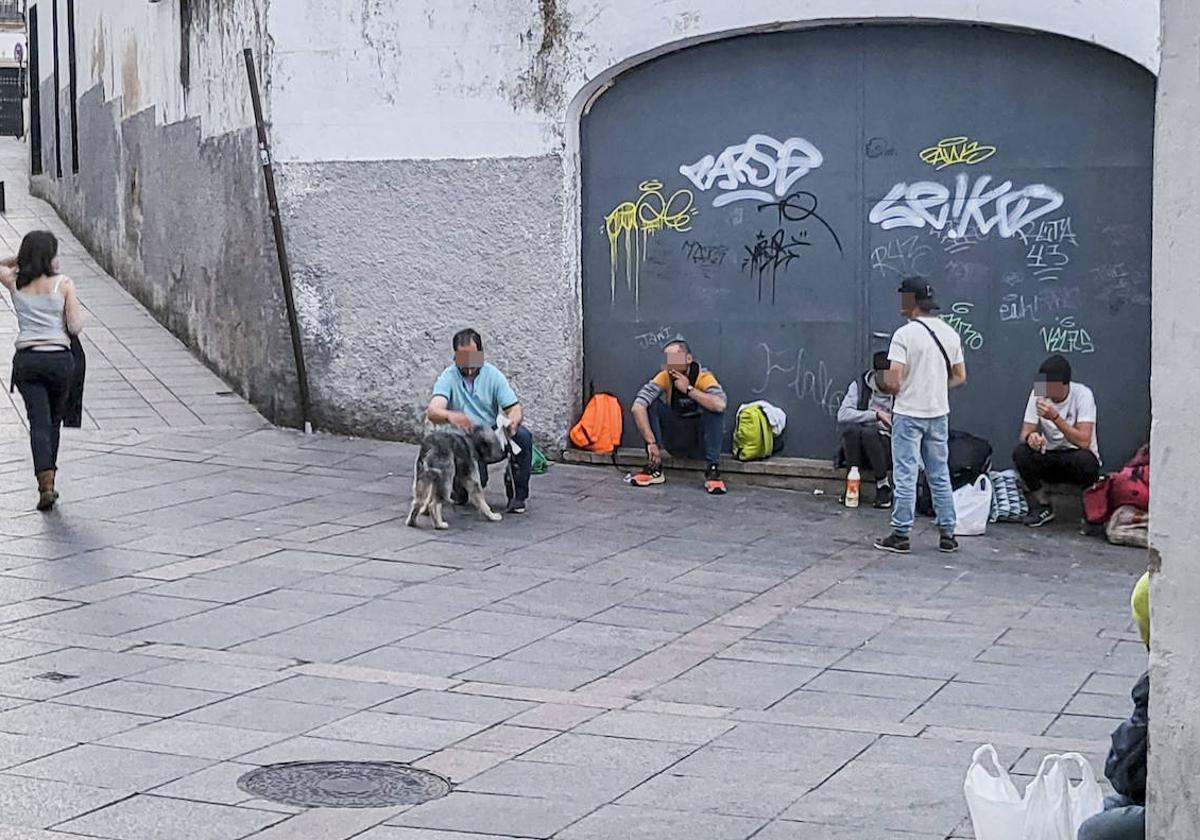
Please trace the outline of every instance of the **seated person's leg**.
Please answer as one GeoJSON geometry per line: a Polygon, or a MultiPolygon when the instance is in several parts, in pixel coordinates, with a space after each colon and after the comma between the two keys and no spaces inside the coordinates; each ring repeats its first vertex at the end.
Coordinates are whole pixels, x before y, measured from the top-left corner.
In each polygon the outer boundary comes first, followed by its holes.
{"type": "Polygon", "coordinates": [[[873,428],[866,427],[863,436],[863,447],[867,465],[874,475],[876,492],[874,506],[879,509],[889,508],[893,501],[893,493],[890,480],[891,462],[890,438],[873,428]]]}
{"type": "Polygon", "coordinates": [[[648,418],[654,438],[657,443],[660,450],[665,450],[667,449],[663,435],[663,413],[668,409],[661,400],[657,400],[648,407],[648,418]]]}
{"type": "Polygon", "coordinates": [[[722,443],[723,444],[724,412],[714,412],[702,408],[700,423],[700,429],[702,440],[703,453],[707,467],[714,467],[719,466],[722,443]]]}
{"type": "Polygon", "coordinates": [[[1086,488],[1095,483],[1099,476],[1100,466],[1096,456],[1089,450],[1072,449],[1049,452],[1045,455],[1046,462],[1041,474],[1044,482],[1068,484],[1086,488]]]}
{"type": "Polygon", "coordinates": [[[856,424],[845,429],[842,435],[842,444],[846,459],[847,467],[857,467],[861,469],[866,467],[866,457],[864,451],[863,440],[866,427],[856,424]]]}
{"type": "Polygon", "coordinates": [[[513,458],[515,491],[514,502],[525,502],[529,496],[529,485],[532,472],[533,449],[534,443],[532,435],[526,426],[522,424],[513,435],[513,440],[522,451],[513,458]]]}
{"type": "Polygon", "coordinates": [[[1085,821],[1079,831],[1078,840],[1145,840],[1145,807],[1134,805],[1105,811],[1085,821]]]}
{"type": "Polygon", "coordinates": [[[1031,448],[1025,443],[1021,441],[1014,450],[1012,456],[1015,467],[1033,502],[1043,505],[1048,504],[1048,497],[1043,486],[1044,476],[1047,464],[1047,456],[1042,453],[1031,448]]]}

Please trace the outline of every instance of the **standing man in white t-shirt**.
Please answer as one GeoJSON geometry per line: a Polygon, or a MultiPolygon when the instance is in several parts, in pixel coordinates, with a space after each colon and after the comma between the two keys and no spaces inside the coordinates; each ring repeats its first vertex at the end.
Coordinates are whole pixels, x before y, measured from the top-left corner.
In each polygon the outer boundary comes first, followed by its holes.
{"type": "Polygon", "coordinates": [[[1096,428],[1097,410],[1094,395],[1088,386],[1072,381],[1072,371],[1068,359],[1054,354],[1043,362],[1026,408],[1020,441],[1013,453],[1014,464],[1028,492],[1031,512],[1024,522],[1031,527],[1039,527],[1053,520],[1055,516],[1044,483],[1064,483],[1086,488],[1097,480],[1101,466],[1096,428]]]}
{"type": "Polygon", "coordinates": [[[956,331],[934,314],[939,308],[935,301],[933,288],[921,278],[905,278],[900,288],[902,312],[910,321],[894,333],[889,351],[890,369],[885,376],[885,389],[896,395],[893,413],[892,440],[894,493],[895,499],[891,522],[892,534],[875,541],[875,548],[905,555],[911,551],[910,536],[914,520],[919,464],[923,462],[935,509],[940,551],[949,553],[959,549],[955,538],[956,520],[948,461],[949,415],[949,390],[966,382],[966,370],[961,341],[956,331]]]}

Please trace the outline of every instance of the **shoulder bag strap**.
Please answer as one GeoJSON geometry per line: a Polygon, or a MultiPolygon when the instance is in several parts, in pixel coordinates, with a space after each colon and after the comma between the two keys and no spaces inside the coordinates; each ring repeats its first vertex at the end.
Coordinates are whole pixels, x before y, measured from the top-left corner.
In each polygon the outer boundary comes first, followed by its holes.
{"type": "Polygon", "coordinates": [[[930,334],[945,360],[948,377],[952,375],[952,364],[946,350],[934,331],[930,326],[919,319],[913,319],[924,328],[930,334]]]}

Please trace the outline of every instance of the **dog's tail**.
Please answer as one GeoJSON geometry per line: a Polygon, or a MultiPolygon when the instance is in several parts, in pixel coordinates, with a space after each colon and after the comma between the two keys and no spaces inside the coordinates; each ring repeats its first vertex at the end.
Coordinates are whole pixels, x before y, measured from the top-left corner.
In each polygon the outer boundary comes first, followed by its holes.
{"type": "Polygon", "coordinates": [[[436,465],[435,453],[431,451],[425,454],[419,465],[418,472],[425,480],[439,484],[443,480],[444,476],[443,470],[436,465]]]}

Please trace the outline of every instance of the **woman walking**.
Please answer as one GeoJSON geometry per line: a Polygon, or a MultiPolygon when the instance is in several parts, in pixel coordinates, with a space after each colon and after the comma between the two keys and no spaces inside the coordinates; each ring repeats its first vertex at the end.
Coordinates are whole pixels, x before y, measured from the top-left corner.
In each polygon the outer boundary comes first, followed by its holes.
{"type": "Polygon", "coordinates": [[[71,347],[71,337],[82,331],[82,311],[73,282],[57,271],[58,240],[51,232],[34,231],[24,237],[17,257],[0,261],[0,281],[10,291],[19,329],[13,368],[13,379],[25,402],[29,422],[32,452],[39,493],[38,511],[50,511],[58,498],[55,483],[60,436],[65,406],[74,380],[75,365],[71,347]]]}

